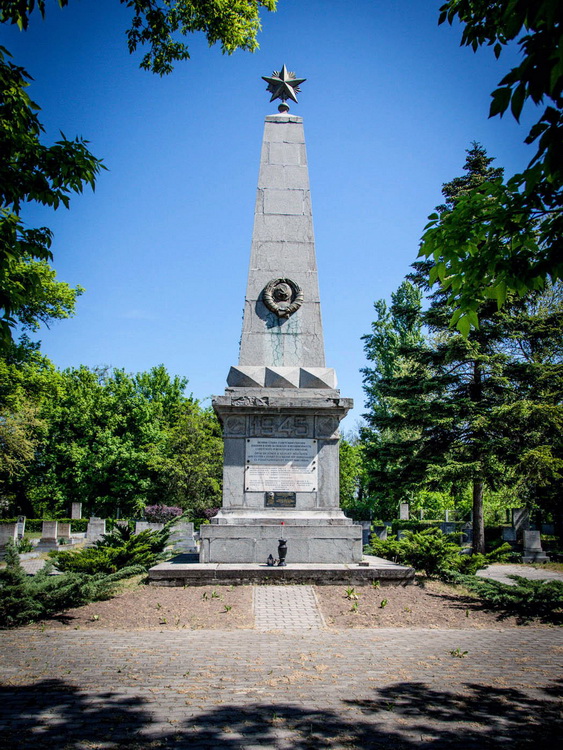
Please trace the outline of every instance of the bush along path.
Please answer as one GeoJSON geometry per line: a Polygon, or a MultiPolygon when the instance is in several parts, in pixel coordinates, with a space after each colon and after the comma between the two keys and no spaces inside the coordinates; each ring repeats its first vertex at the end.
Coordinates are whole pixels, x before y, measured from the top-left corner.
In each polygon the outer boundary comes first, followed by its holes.
{"type": "Polygon", "coordinates": [[[94,575],[72,572],[67,572],[57,576],[51,576],[53,565],[49,562],[33,576],[28,576],[20,563],[18,554],[14,546],[9,544],[5,556],[6,567],[0,571],[0,627],[5,628],[18,626],[44,618],[61,611],[83,605],[91,601],[105,599],[111,596],[120,580],[144,572],[143,566],[129,566],[110,574],[98,573],[94,575]]]}

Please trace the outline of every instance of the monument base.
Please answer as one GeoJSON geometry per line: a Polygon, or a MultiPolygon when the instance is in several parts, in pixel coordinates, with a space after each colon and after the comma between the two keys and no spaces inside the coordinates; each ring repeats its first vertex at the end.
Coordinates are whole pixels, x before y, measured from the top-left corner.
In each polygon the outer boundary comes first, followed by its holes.
{"type": "Polygon", "coordinates": [[[251,523],[209,524],[200,528],[201,539],[200,558],[201,563],[265,563],[270,554],[274,559],[278,557],[278,540],[282,538],[287,539],[287,555],[286,559],[288,563],[330,563],[341,564],[356,563],[362,561],[362,528],[343,516],[348,523],[329,521],[321,522],[317,519],[304,519],[302,523],[286,516],[282,527],[279,520],[271,519],[267,520],[254,518],[251,523]]]}

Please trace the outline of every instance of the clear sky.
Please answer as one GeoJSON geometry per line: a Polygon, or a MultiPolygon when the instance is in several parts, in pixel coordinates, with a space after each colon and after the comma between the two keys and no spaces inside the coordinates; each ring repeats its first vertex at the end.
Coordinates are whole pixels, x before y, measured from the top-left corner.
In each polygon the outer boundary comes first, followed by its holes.
{"type": "Polygon", "coordinates": [[[60,280],[86,287],[74,317],[39,333],[44,353],[60,367],[109,365],[135,372],[163,363],[171,373],[189,377],[189,390],[202,401],[223,392],[229,367],[237,362],[264,117],[275,112],[261,78],[284,65],[307,80],[291,112],[304,117],[308,153],[327,363],[336,369],[342,395],[355,399],[355,408],[343,426],[352,430],[363,412],[361,368],[365,365],[361,336],[369,331],[375,299],[390,297],[414,262],[426,218],[441,200],[441,184],[462,173],[466,149],[477,139],[509,174],[522,169],[533,155],[523,142],[528,129],[509,118],[487,120],[491,92],[516,58],[514,51],[496,61],[490,48],[475,53],[459,46],[460,28],[436,25],[440,0],[280,0],[277,14],[264,14],[259,52],[223,56],[218,47],[209,48],[203,35],[190,38],[191,60],[178,64],[171,75],[161,78],[138,68],[141,54],[128,54],[125,35],[131,13],[116,0],[70,0],[70,7],[60,10],[54,1],[48,3],[46,22],[34,16],[27,32],[1,27],[0,42],[35,79],[28,93],[40,106],[49,144],[63,131],[66,137],[83,136],[109,169],[99,177],[96,190],[72,198],[70,211],[33,209],[28,219],[53,228],[55,265],[60,280]]]}

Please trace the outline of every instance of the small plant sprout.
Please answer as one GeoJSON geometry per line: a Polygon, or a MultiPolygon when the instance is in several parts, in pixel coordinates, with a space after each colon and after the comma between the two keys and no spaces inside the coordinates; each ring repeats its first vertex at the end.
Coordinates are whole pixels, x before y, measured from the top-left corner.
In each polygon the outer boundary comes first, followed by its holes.
{"type": "Polygon", "coordinates": [[[354,601],[350,609],[351,612],[358,612],[358,601],[354,601]]]}
{"type": "Polygon", "coordinates": [[[209,596],[205,590],[202,595],[202,599],[207,600],[209,599],[209,596]]]}
{"type": "Polygon", "coordinates": [[[211,596],[211,598],[220,598],[220,595],[216,592],[218,591],[213,590],[211,596]]]}
{"type": "Polygon", "coordinates": [[[373,580],[371,583],[372,588],[377,589],[379,589],[381,584],[380,581],[381,580],[373,580]]]}
{"type": "Polygon", "coordinates": [[[346,597],[350,600],[358,600],[360,595],[356,591],[354,587],[350,587],[346,589],[346,597]]]}
{"type": "Polygon", "coordinates": [[[157,602],[156,605],[156,607],[159,611],[162,607],[162,605],[161,604],[157,602]]]}
{"type": "Polygon", "coordinates": [[[232,608],[232,605],[226,605],[225,603],[224,608],[224,613],[228,613],[232,608]]]}
{"type": "Polygon", "coordinates": [[[455,649],[450,651],[451,656],[453,657],[460,658],[464,658],[468,653],[468,651],[462,651],[459,647],[455,649]]]}
{"type": "Polygon", "coordinates": [[[167,619],[164,617],[163,617],[159,620],[159,624],[162,625],[167,624],[167,619]]]}
{"type": "Polygon", "coordinates": [[[379,607],[383,609],[384,608],[386,607],[388,603],[388,598],[387,600],[386,598],[381,600],[379,607]]]}
{"type": "Polygon", "coordinates": [[[98,621],[100,618],[101,617],[97,614],[93,614],[91,620],[94,621],[98,621]]]}

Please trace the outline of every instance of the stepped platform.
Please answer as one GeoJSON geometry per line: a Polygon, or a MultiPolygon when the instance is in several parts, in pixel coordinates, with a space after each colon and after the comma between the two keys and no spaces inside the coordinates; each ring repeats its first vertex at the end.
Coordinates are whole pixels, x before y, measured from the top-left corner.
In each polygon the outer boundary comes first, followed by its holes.
{"type": "Polygon", "coordinates": [[[415,569],[391,562],[382,558],[365,555],[360,563],[339,564],[291,563],[281,567],[257,563],[199,563],[197,555],[182,554],[149,569],[149,584],[157,586],[198,586],[224,584],[234,585],[263,584],[282,584],[349,585],[358,586],[369,585],[376,581],[382,586],[404,586],[414,583],[415,569]]]}

